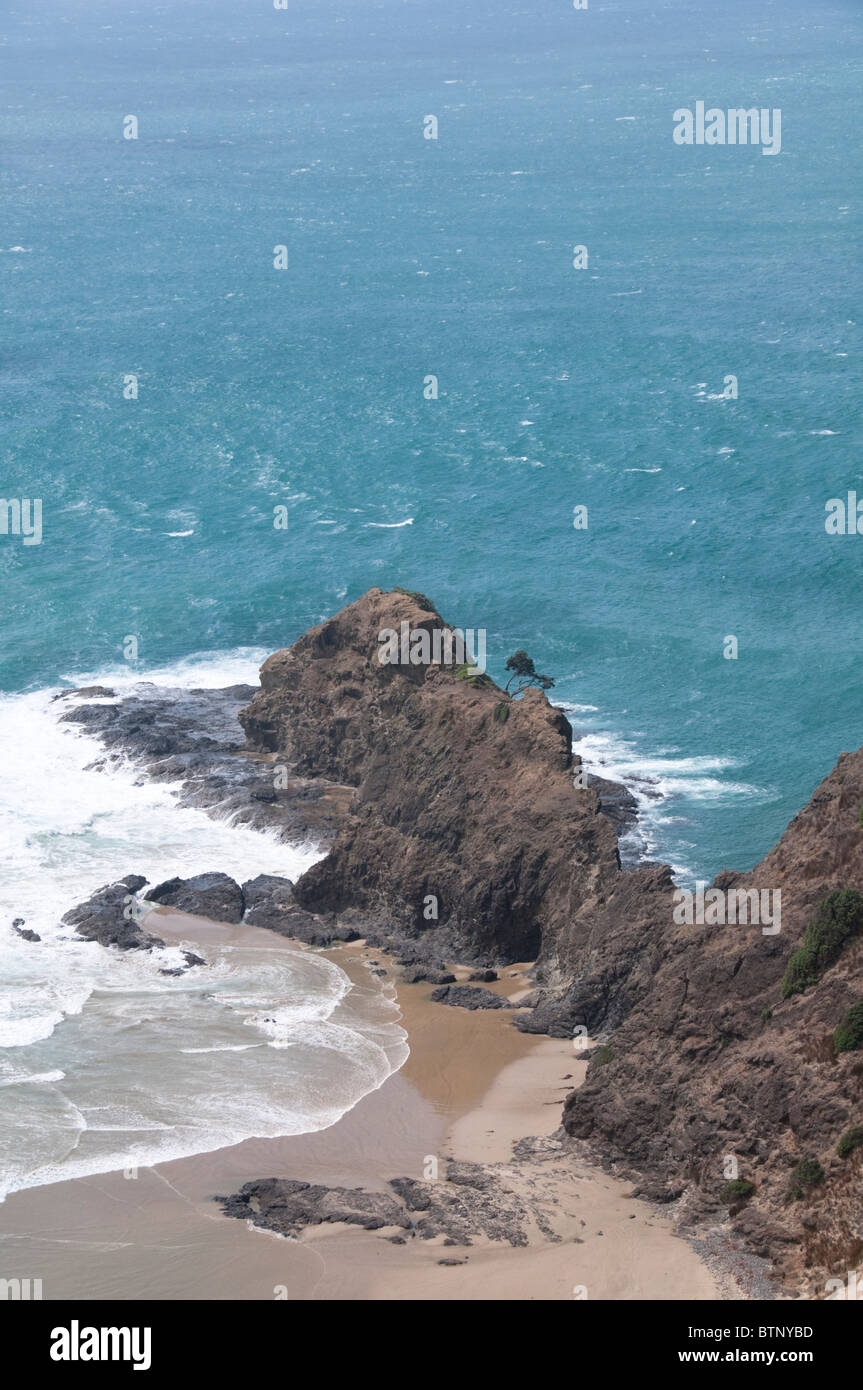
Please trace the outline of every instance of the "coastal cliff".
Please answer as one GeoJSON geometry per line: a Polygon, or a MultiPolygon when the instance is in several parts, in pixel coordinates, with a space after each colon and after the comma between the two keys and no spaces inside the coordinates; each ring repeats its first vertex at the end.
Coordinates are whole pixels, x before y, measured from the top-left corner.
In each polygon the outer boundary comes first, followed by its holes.
{"type": "Polygon", "coordinates": [[[565,1103],[564,1129],[641,1180],[641,1190],[663,1201],[679,1201],[682,1223],[730,1218],[734,1232],[791,1280],[822,1291],[826,1276],[850,1268],[863,1252],[863,1150],[852,1137],[863,1116],[863,1058],[859,1050],[835,1051],[833,1033],[863,996],[863,938],[853,929],[843,949],[812,986],[783,999],[782,981],[819,904],[834,891],[863,886],[863,752],[844,756],[770,854],[748,874],[721,873],[714,888],[782,890],[782,931],[765,935],[757,925],[687,925],[674,922],[674,882],[666,864],[622,869],[613,828],[593,787],[578,788],[569,723],[537,689],[514,701],[488,679],[437,666],[381,665],[377,659],[379,632],[403,623],[431,630],[443,621],[424,596],[373,590],[263,665],[260,691],[239,717],[253,747],[284,759],[299,776],[328,778],[355,787],[353,802],[329,854],[296,885],[298,901],[317,912],[359,907],[395,919],[409,935],[436,931],[442,952],[501,961],[536,959],[534,1008],[514,1016],[522,1030],[565,1036],[580,1028],[605,1042],[593,1055],[586,1082],[565,1103]],[[429,894],[438,902],[437,923],[423,917],[429,894]]]}
{"type": "Polygon", "coordinates": [[[721,890],[781,891],[781,932],[768,936],[752,925],[670,926],[664,936],[652,983],[592,1062],[584,1085],[566,1100],[564,1128],[648,1179],[644,1189],[667,1201],[682,1196],[682,1218],[694,1222],[729,1208],[732,1228],[756,1252],[771,1258],[785,1280],[823,1298],[828,1276],[842,1276],[858,1266],[863,1250],[863,903],[856,891],[863,886],[863,751],[843,755],[777,844],[749,874],[720,873],[713,884],[721,890]]]}
{"type": "MultiPolygon", "coordinates": [[[[713,883],[713,895],[781,898],[781,922],[681,920],[671,870],[664,864],[622,865],[617,836],[628,815],[626,789],[584,775],[566,717],[536,688],[513,699],[484,673],[456,662],[381,662],[383,632],[453,632],[422,594],[374,589],[266,661],[259,686],[183,695],[144,687],[118,704],[79,704],[63,717],[99,734],[111,755],[132,756],[155,778],[181,779],[180,800],[329,850],[295,882],[266,875],[239,886],[216,872],[156,886],[147,899],[211,916],[213,896],[233,904],[233,917],[318,946],[358,939],[393,951],[408,980],[436,984],[432,1001],[469,1008],[510,1007],[516,1029],[586,1042],[587,1078],[566,1100],[562,1116],[567,1145],[636,1180],[638,1192],[674,1207],[677,1222],[691,1234],[717,1227],[772,1264],[788,1289],[819,1298],[863,1257],[863,752],[844,754],[770,853],[749,873],[722,872],[713,883]],[[494,980],[494,966],[529,961],[535,988],[515,1006],[451,973],[494,980]]],[[[83,935],[128,949],[155,944],[125,919],[123,905],[145,880],[133,875],[104,889],[65,918],[83,935]]]]}

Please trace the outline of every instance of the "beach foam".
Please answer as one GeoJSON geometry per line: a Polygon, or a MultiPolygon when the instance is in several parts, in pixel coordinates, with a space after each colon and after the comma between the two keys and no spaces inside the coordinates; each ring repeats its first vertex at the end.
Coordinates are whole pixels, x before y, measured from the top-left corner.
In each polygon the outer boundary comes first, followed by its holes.
{"type": "MultiPolygon", "coordinates": [[[[209,818],[202,810],[178,807],[172,786],[148,781],[132,764],[105,760],[101,744],[77,726],[60,722],[69,701],[51,701],[56,689],[0,696],[0,758],[4,764],[0,832],[0,1192],[202,1152],[249,1137],[300,1133],[330,1125],[403,1061],[403,1037],[392,1001],[371,985],[359,1002],[346,974],[325,958],[278,943],[270,950],[207,949],[208,965],[172,979],[159,972],[184,964],[178,944],[153,953],[125,953],[76,939],[60,917],[102,885],[130,872],[144,873],[151,883],[219,868],[240,880],[267,872],[295,878],[321,855],[311,846],[288,846],[269,835],[209,818]],[[11,928],[21,918],[42,940],[26,941],[11,928]]],[[[188,689],[255,682],[261,652],[242,650],[187,659],[175,666],[131,673],[125,668],[69,676],[74,684],[106,684],[121,694],[141,680],[188,689]]]]}

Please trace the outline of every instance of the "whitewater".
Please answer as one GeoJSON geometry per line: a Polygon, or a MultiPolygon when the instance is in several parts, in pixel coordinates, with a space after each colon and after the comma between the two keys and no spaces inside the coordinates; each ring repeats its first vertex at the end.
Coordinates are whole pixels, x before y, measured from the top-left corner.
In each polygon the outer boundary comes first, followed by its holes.
{"type": "Polygon", "coordinates": [[[408,1051],[391,988],[357,985],[331,960],[273,939],[273,947],[208,946],[207,965],[174,978],[160,973],[183,963],[178,945],[149,953],[125,952],[77,939],[61,916],[105,884],[134,871],[154,883],[218,868],[241,881],[267,872],[295,879],[321,855],[312,845],[286,845],[274,837],[177,805],[174,786],[150,781],[131,763],[106,759],[101,744],[76,726],[59,722],[68,702],[54,700],[60,689],[95,683],[108,685],[120,696],[142,680],[177,688],[215,688],[255,681],[263,652],[247,648],[228,653],[206,654],[153,670],[111,669],[68,676],[68,686],[0,696],[0,757],[4,771],[0,837],[0,1198],[18,1189],[96,1173],[149,1165],[258,1137],[298,1134],[328,1127],[402,1064],[408,1051]],[[12,923],[39,934],[39,942],[21,938],[12,923]]]}

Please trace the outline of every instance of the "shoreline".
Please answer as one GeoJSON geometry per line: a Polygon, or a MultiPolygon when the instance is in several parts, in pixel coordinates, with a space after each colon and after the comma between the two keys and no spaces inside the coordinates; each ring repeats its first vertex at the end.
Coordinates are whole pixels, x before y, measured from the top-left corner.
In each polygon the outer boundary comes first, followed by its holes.
{"type": "MultiPolygon", "coordinates": [[[[411,1052],[402,1065],[327,1130],[275,1139],[256,1139],[141,1170],[133,1181],[117,1171],[12,1193],[0,1208],[0,1249],[4,1265],[43,1279],[44,1298],[197,1299],[551,1299],[580,1297],[623,1299],[717,1299],[733,1296],[659,1208],[628,1196],[631,1184],[573,1158],[558,1135],[563,1098],[586,1070],[568,1041],[522,1034],[511,1026],[509,1010],[468,1010],[431,1002],[429,985],[398,982],[396,1000],[411,1052]],[[222,1214],[215,1198],[233,1193],[245,1182],[268,1176],[384,1191],[390,1177],[422,1178],[430,1157],[445,1166],[455,1160],[491,1166],[493,1178],[529,1208],[527,1245],[518,1247],[477,1235],[469,1246],[419,1239],[395,1244],[386,1234],[333,1224],[307,1228],[292,1240],[222,1214]]],[[[231,927],[158,909],[159,934],[203,950],[224,933],[260,933],[269,949],[281,941],[293,950],[303,945],[258,927],[231,927]]],[[[362,988],[372,970],[386,970],[383,982],[396,986],[395,965],[385,953],[360,941],[324,951],[362,988]]],[[[513,998],[528,985],[524,965],[507,967],[490,989],[513,998]]]]}

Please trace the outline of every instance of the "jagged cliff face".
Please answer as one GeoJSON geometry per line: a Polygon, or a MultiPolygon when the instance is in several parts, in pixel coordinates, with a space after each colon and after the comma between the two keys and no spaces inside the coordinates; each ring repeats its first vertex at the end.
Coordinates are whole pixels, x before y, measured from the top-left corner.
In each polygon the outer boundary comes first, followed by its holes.
{"type": "Polygon", "coordinates": [[[585,1085],[567,1099],[565,1128],[645,1179],[643,1189],[666,1199],[683,1195],[684,1219],[727,1216],[729,1157],[755,1191],[731,1207],[734,1226],[755,1250],[773,1258],[790,1281],[808,1278],[813,1296],[823,1296],[825,1279],[863,1264],[863,1147],[840,1160],[835,1149],[842,1134],[863,1122],[863,1051],[835,1053],[831,1037],[848,1009],[863,997],[863,935],[853,937],[815,986],[783,1000],[780,982],[818,903],[834,889],[863,888],[863,832],[857,822],[863,795],[863,752],[844,756],[776,846],[750,874],[719,874],[716,888],[781,890],[781,932],[764,935],[760,925],[688,925],[674,921],[674,883],[665,864],[622,871],[614,832],[594,790],[574,787],[570,725],[538,690],[513,701],[487,679],[473,685],[451,667],[381,664],[379,634],[386,629],[440,629],[443,621],[423,596],[374,589],[263,666],[261,689],[240,717],[250,742],[304,778],[326,778],[353,788],[350,807],[330,854],[299,880],[295,897],[311,912],[362,908],[415,938],[434,933],[441,955],[500,962],[537,958],[538,1007],[515,1017],[518,1028],[564,1036],[579,1027],[607,1039],[611,1049],[593,1058],[585,1085]],[[825,1179],[789,1205],[785,1200],[794,1167],[804,1158],[819,1160],[825,1179]],[[431,898],[438,904],[436,920],[424,910],[431,898]]]}
{"type": "Polygon", "coordinates": [[[302,776],[323,776],[355,787],[350,815],[328,857],[308,872],[296,887],[299,901],[320,911],[359,906],[389,914],[400,927],[417,933],[440,930],[469,957],[490,957],[502,961],[535,958],[543,944],[564,930],[568,920],[620,875],[615,835],[592,789],[574,789],[570,724],[536,689],[513,701],[487,678],[476,683],[460,678],[454,666],[381,664],[379,633],[408,622],[411,631],[445,627],[439,615],[420,597],[375,589],[264,663],[261,690],[240,717],[252,745],[275,753],[302,776]],[[437,920],[428,916],[430,898],[437,899],[437,920]]]}
{"type": "Polygon", "coordinates": [[[594,1060],[584,1086],[567,1100],[564,1123],[570,1134],[600,1142],[603,1150],[650,1177],[652,1189],[672,1196],[684,1191],[692,1216],[717,1211],[726,1155],[738,1155],[739,1177],[755,1184],[754,1194],[734,1212],[733,1225],[759,1253],[771,1256],[791,1281],[802,1276],[811,1296],[824,1296],[826,1278],[863,1265],[863,1148],[843,1160],[836,1155],[839,1137],[863,1121],[863,1050],[835,1053],[832,1037],[848,1009],[863,998],[863,936],[853,936],[814,986],[783,1000],[781,986],[790,955],[797,950],[818,903],[833,889],[863,889],[863,832],[857,822],[863,795],[863,751],[844,755],[770,853],[748,875],[720,874],[714,882],[721,888],[781,889],[782,930],[772,937],[746,925],[672,927],[658,950],[655,978],[610,1039],[612,1060],[594,1060]],[[786,1201],[793,1170],[804,1157],[819,1160],[826,1177],[796,1201],[786,1201]]]}

